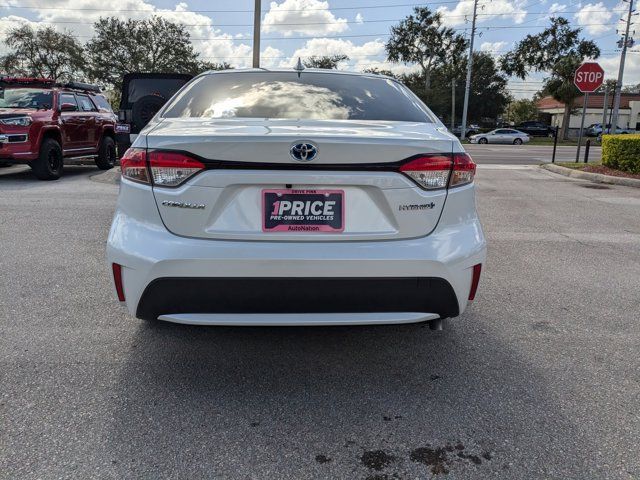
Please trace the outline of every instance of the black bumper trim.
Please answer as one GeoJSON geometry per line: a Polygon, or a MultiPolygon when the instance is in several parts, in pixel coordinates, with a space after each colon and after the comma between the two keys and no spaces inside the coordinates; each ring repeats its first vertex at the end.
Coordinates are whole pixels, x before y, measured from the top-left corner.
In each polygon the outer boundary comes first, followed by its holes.
{"type": "Polygon", "coordinates": [[[194,313],[316,313],[411,312],[436,313],[442,318],[456,317],[459,313],[459,307],[453,287],[443,278],[385,278],[254,278],[217,277],[211,278],[172,277],[155,279],[145,289],[138,304],[136,317],[146,319],[155,319],[162,314],[194,313]]]}

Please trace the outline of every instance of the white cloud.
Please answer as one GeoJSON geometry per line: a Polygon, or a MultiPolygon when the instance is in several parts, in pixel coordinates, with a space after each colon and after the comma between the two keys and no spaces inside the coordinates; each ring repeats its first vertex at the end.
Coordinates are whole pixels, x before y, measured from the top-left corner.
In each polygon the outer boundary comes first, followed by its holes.
{"type": "MultiPolygon", "coordinates": [[[[478,10],[477,22],[482,22],[497,18],[506,18],[511,19],[516,23],[522,23],[526,15],[525,4],[525,0],[493,0],[484,4],[484,8],[478,10]]],[[[450,26],[460,25],[471,21],[473,13],[473,0],[461,0],[452,10],[445,6],[437,8],[437,11],[442,14],[444,23],[450,26]]]]}
{"type": "Polygon", "coordinates": [[[271,2],[270,9],[265,15],[262,23],[263,31],[267,33],[277,31],[289,36],[298,33],[317,35],[323,35],[342,32],[348,29],[347,19],[337,17],[330,11],[328,2],[319,0],[285,0],[281,3],[271,2]]]}
{"type": "Polygon", "coordinates": [[[549,8],[549,14],[551,15],[562,12],[566,10],[567,6],[566,4],[553,3],[549,8]]]}
{"type": "Polygon", "coordinates": [[[584,26],[589,34],[600,34],[613,28],[613,25],[602,25],[600,24],[610,23],[613,13],[607,9],[604,4],[604,3],[600,2],[595,4],[588,4],[583,6],[578,13],[574,15],[579,25],[584,26]]]}
{"type": "MultiPolygon", "coordinates": [[[[640,58],[640,45],[638,45],[629,50],[627,56],[625,64],[623,83],[624,86],[631,85],[635,85],[640,83],[640,61],[635,60],[640,58]]],[[[605,71],[605,79],[617,79],[618,72],[620,61],[620,54],[618,53],[613,55],[599,57],[597,61],[605,71]]]]}
{"type": "Polygon", "coordinates": [[[415,71],[418,67],[399,64],[393,64],[386,61],[385,42],[379,39],[367,42],[361,45],[356,45],[351,41],[340,39],[314,38],[306,42],[304,46],[296,50],[291,57],[280,62],[280,67],[285,68],[292,67],[297,62],[298,56],[303,60],[311,56],[327,56],[345,54],[349,56],[350,61],[341,63],[340,68],[347,70],[361,71],[365,69],[374,68],[389,70],[397,74],[405,73],[415,71]]]}
{"type": "MultiPolygon", "coordinates": [[[[54,25],[59,30],[71,30],[83,44],[94,34],[93,23],[106,15],[116,16],[122,19],[145,19],[157,14],[170,21],[187,25],[187,30],[191,36],[194,47],[204,60],[220,63],[226,61],[235,66],[251,66],[252,45],[234,41],[234,36],[223,32],[216,27],[213,19],[205,15],[188,11],[188,3],[180,2],[173,9],[161,9],[145,0],[119,0],[116,4],[106,7],[103,0],[47,0],[46,7],[56,7],[37,11],[38,20],[45,22],[62,22],[54,25]],[[109,12],[104,10],[110,8],[109,12]]],[[[10,17],[3,17],[0,21],[0,39],[4,39],[4,35],[10,27],[18,25],[14,22],[1,21],[10,17]]],[[[26,0],[20,4],[37,7],[41,5],[40,0],[26,0]]]]}
{"type": "Polygon", "coordinates": [[[502,53],[506,46],[509,45],[509,42],[503,41],[498,41],[496,42],[483,42],[480,47],[480,50],[483,51],[496,54],[502,53]]]}
{"type": "Polygon", "coordinates": [[[364,22],[364,19],[362,14],[361,13],[357,13],[355,19],[356,23],[361,24],[364,22]]]}
{"type": "Polygon", "coordinates": [[[284,52],[276,48],[269,46],[261,51],[260,66],[266,68],[270,68],[277,67],[284,57],[284,52]]]}
{"type": "MultiPolygon", "coordinates": [[[[36,29],[40,27],[40,24],[33,22],[26,18],[14,15],[10,15],[5,17],[0,18],[0,39],[4,40],[8,32],[8,31],[26,24],[30,25],[32,28],[36,29]]],[[[6,55],[10,50],[5,44],[3,40],[0,44],[0,55],[6,55]]]]}

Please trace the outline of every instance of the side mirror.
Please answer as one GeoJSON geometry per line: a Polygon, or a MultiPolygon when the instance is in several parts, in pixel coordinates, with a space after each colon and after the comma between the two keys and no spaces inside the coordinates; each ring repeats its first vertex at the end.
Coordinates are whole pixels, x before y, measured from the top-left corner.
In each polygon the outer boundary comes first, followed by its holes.
{"type": "Polygon", "coordinates": [[[72,103],[62,103],[60,109],[61,112],[74,112],[78,110],[78,108],[76,104],[72,103]]]}

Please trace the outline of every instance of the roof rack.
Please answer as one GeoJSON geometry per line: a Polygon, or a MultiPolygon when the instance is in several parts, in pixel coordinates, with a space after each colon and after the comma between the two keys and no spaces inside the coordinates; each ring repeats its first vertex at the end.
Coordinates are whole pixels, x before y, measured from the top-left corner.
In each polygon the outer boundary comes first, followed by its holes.
{"type": "Polygon", "coordinates": [[[79,82],[69,82],[64,84],[60,84],[61,87],[69,89],[88,91],[98,93],[102,92],[99,86],[92,84],[85,83],[79,82]]]}
{"type": "Polygon", "coordinates": [[[47,78],[29,77],[14,77],[3,75],[0,78],[0,84],[13,85],[26,85],[51,86],[55,86],[55,80],[47,78]]]}
{"type": "Polygon", "coordinates": [[[24,85],[46,87],[58,87],[68,89],[78,90],[90,92],[100,93],[101,89],[97,85],[79,82],[74,82],[60,83],[48,78],[28,77],[14,77],[3,75],[5,76],[0,76],[0,85],[24,85]]]}

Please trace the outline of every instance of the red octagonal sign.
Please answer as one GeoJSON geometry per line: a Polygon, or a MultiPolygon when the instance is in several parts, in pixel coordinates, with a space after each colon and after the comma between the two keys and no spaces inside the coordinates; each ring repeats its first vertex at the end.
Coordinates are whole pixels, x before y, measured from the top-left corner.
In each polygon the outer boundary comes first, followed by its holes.
{"type": "Polygon", "coordinates": [[[594,92],[597,88],[601,86],[604,80],[604,71],[598,63],[594,62],[585,62],[577,68],[574,77],[574,83],[582,93],[589,93],[594,92]]]}

